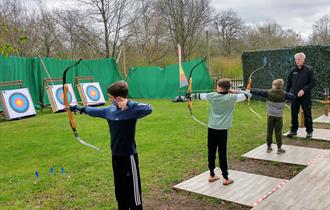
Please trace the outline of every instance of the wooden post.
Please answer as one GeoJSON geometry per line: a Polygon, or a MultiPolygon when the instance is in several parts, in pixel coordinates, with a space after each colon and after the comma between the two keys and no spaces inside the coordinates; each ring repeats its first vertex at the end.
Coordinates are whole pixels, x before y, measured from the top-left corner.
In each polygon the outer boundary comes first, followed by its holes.
{"type": "Polygon", "coordinates": [[[206,35],[207,49],[207,53],[208,63],[207,61],[208,65],[207,68],[208,66],[208,70],[210,73],[210,61],[211,63],[210,54],[210,44],[209,37],[209,33],[210,32],[206,31],[206,35]]]}
{"type": "Polygon", "coordinates": [[[125,41],[123,44],[123,66],[124,70],[123,68],[125,78],[125,80],[127,76],[126,69],[126,52],[125,41]]]}
{"type": "Polygon", "coordinates": [[[328,116],[329,108],[329,88],[325,88],[324,91],[324,112],[325,116],[328,116]]]}

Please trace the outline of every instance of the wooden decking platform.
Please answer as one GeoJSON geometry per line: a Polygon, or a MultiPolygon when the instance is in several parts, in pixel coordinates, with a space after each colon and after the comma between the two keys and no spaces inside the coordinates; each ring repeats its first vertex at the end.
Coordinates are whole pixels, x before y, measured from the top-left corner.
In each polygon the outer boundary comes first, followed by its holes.
{"type": "Polygon", "coordinates": [[[269,153],[266,152],[266,148],[267,148],[266,144],[264,144],[247,153],[242,156],[255,159],[267,160],[288,163],[302,165],[309,165],[313,162],[329,154],[330,154],[330,150],[322,149],[310,148],[302,147],[287,145],[283,145],[282,148],[286,150],[286,153],[280,154],[276,154],[277,150],[277,145],[275,144],[272,145],[273,151],[269,153]]]}
{"type": "MultiPolygon", "coordinates": [[[[314,128],[313,135],[312,139],[319,140],[330,141],[330,130],[328,129],[314,128]]],[[[295,137],[306,138],[306,133],[307,135],[305,128],[299,128],[297,132],[297,136],[295,137]]],[[[288,132],[282,135],[286,136],[288,132]]]]}
{"type": "MultiPolygon", "coordinates": [[[[222,179],[209,183],[207,179],[209,175],[209,171],[207,171],[190,179],[176,185],[172,188],[196,193],[229,201],[234,202],[248,206],[252,207],[267,197],[280,188],[288,182],[287,180],[270,177],[248,173],[234,170],[229,170],[229,177],[234,180],[233,184],[226,186],[222,186],[222,179]]],[[[216,175],[221,176],[221,172],[218,167],[215,171],[216,175]]]]}
{"type": "Polygon", "coordinates": [[[326,210],[330,209],[330,155],[327,155],[315,163],[309,166],[292,179],[285,185],[279,190],[275,192],[266,199],[256,206],[253,210],[321,210],[326,210]]]}
{"type": "Polygon", "coordinates": [[[327,115],[329,116],[323,115],[313,120],[313,122],[318,123],[325,123],[330,124],[330,113],[327,115]]]}

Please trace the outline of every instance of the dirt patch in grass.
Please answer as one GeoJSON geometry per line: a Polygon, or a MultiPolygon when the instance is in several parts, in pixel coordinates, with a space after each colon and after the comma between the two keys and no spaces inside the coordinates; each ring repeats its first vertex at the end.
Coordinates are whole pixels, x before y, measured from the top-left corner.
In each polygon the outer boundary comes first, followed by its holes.
{"type": "Polygon", "coordinates": [[[231,169],[239,171],[243,171],[249,173],[267,176],[283,179],[287,179],[288,180],[292,178],[305,168],[305,166],[300,165],[296,165],[290,164],[271,161],[252,159],[246,158],[242,158],[238,160],[234,160],[230,162],[230,169],[231,169]]]}
{"type": "Polygon", "coordinates": [[[158,189],[153,189],[151,195],[144,198],[144,209],[153,210],[190,210],[194,209],[203,210],[216,210],[220,209],[225,210],[246,210],[251,209],[251,207],[245,206],[238,204],[204,196],[185,192],[181,191],[171,190],[171,192],[167,192],[165,193],[158,189]]]}

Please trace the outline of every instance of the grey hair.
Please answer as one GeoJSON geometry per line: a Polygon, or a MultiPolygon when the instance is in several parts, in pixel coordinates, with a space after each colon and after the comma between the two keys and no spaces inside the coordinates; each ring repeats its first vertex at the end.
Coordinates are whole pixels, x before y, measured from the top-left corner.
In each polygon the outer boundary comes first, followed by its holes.
{"type": "Polygon", "coordinates": [[[304,53],[302,52],[298,52],[300,53],[296,53],[294,56],[296,60],[298,57],[299,57],[303,59],[304,60],[305,60],[305,56],[306,57],[304,53]]]}

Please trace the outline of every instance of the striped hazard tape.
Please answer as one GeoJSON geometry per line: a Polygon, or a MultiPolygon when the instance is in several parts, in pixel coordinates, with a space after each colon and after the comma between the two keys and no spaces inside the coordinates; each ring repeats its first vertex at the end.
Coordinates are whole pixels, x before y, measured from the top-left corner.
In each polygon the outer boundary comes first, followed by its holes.
{"type": "Polygon", "coordinates": [[[285,180],[281,182],[269,192],[261,197],[252,204],[253,208],[254,207],[260,203],[260,202],[264,200],[268,197],[273,193],[284,186],[287,182],[288,183],[289,180],[285,180]]]}

